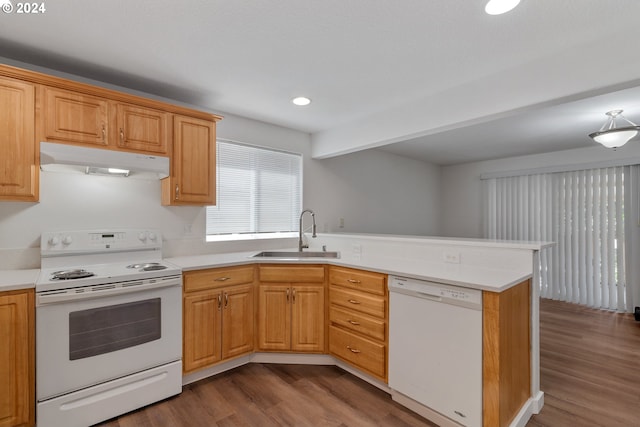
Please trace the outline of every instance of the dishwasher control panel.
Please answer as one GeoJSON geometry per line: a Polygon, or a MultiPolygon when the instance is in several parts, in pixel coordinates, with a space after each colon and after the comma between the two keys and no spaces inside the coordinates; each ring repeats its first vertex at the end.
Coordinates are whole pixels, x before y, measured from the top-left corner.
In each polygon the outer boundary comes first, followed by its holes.
{"type": "Polygon", "coordinates": [[[391,293],[395,291],[410,294],[417,297],[425,298],[452,304],[458,304],[480,309],[482,304],[482,291],[480,290],[467,288],[435,282],[397,276],[389,276],[389,289],[391,293]]]}

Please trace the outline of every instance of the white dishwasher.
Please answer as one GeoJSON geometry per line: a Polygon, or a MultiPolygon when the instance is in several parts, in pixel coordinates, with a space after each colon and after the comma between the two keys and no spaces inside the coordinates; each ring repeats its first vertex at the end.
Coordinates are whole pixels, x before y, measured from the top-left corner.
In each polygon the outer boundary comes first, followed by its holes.
{"type": "Polygon", "coordinates": [[[389,385],[394,399],[399,401],[407,398],[430,409],[425,413],[413,409],[440,424],[448,424],[448,420],[430,416],[432,410],[464,426],[477,427],[482,426],[482,293],[478,290],[395,276],[389,276],[390,301],[389,314],[389,385]]]}

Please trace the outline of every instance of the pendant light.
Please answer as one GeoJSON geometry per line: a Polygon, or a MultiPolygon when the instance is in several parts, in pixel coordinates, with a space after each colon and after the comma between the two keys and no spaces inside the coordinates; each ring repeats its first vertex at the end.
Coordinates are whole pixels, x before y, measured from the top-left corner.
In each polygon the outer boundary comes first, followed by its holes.
{"type": "Polygon", "coordinates": [[[639,126],[627,119],[621,114],[624,110],[611,110],[606,113],[608,119],[599,131],[588,134],[591,138],[602,145],[607,148],[617,148],[625,145],[628,141],[637,136],[640,130],[640,126],[639,126]],[[616,127],[616,119],[619,118],[629,123],[629,126],[621,127],[616,127]]]}
{"type": "Polygon", "coordinates": [[[508,12],[516,7],[520,2],[520,0],[489,0],[485,7],[485,12],[490,15],[499,15],[508,12]]]}

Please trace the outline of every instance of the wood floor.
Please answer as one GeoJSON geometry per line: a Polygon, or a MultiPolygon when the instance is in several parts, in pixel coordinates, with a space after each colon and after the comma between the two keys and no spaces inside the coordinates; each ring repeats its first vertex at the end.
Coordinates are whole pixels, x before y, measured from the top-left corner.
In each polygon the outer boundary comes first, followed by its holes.
{"type": "Polygon", "coordinates": [[[335,366],[249,364],[211,378],[186,386],[181,395],[104,423],[99,427],[224,427],[253,426],[257,427],[288,426],[362,427],[369,426],[409,427],[436,426],[392,401],[389,395],[335,366]]]}
{"type": "MultiPolygon", "coordinates": [[[[387,394],[336,367],[323,366],[251,364],[185,387],[181,395],[103,423],[99,427],[147,427],[326,426],[347,427],[382,426],[435,426],[393,402],[387,394]]],[[[548,300],[541,300],[541,388],[545,393],[545,404],[540,414],[533,416],[526,427],[640,427],[640,322],[635,322],[632,315],[611,313],[548,300]]]]}
{"type": "Polygon", "coordinates": [[[526,427],[556,427],[569,426],[592,427],[640,427],[640,322],[636,322],[631,314],[613,313],[550,300],[542,300],[540,310],[541,326],[541,388],[545,394],[545,403],[541,413],[532,417],[526,427]]]}

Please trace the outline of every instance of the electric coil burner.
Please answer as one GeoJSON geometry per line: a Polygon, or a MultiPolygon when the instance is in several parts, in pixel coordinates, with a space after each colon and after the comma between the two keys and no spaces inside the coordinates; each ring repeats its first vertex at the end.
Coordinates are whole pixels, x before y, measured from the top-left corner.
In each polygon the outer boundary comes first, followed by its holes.
{"type": "Polygon", "coordinates": [[[57,280],[71,280],[85,278],[94,276],[94,273],[87,271],[83,269],[72,269],[70,270],[65,270],[53,272],[51,276],[50,280],[54,281],[57,280]]]}
{"type": "Polygon", "coordinates": [[[159,230],[137,229],[46,232],[41,236],[41,272],[36,285],[36,342],[38,349],[36,356],[37,408],[38,427],[86,427],[182,392],[182,327],[182,273],[180,268],[162,259],[162,239],[159,230]]]}

